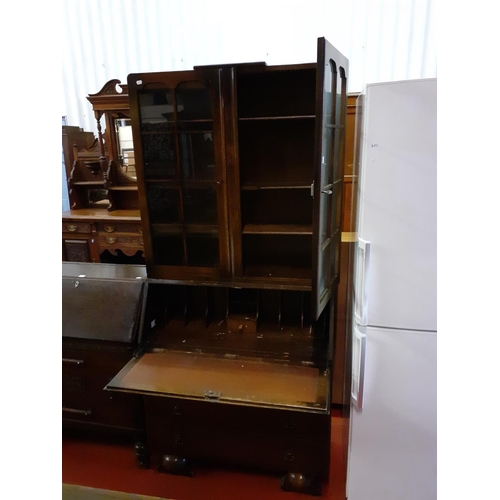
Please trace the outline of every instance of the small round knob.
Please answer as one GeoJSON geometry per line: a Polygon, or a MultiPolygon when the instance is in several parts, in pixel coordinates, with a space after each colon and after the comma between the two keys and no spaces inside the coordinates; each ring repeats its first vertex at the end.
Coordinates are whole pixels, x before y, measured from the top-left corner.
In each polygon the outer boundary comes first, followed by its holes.
{"type": "Polygon", "coordinates": [[[285,460],[289,461],[291,461],[289,462],[294,461],[294,455],[290,452],[288,452],[285,457],[285,460]]]}

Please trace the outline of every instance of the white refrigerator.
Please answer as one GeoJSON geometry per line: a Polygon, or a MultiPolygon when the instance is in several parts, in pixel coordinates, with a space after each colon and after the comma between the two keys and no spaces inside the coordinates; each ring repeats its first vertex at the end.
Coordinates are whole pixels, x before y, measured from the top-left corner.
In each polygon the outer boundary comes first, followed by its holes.
{"type": "Polygon", "coordinates": [[[436,216],[437,194],[437,78],[368,84],[358,100],[361,112],[357,136],[357,172],[358,178],[356,231],[357,235],[354,258],[352,342],[352,378],[347,480],[346,490],[348,500],[431,500],[437,497],[436,375],[437,333],[437,223],[436,216]]]}

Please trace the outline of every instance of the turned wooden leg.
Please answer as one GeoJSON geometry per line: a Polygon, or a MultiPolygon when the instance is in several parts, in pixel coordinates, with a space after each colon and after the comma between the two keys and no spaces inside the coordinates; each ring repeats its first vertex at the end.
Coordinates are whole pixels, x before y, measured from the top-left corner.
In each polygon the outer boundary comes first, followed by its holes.
{"type": "Polygon", "coordinates": [[[150,464],[150,455],[147,448],[146,444],[142,441],[137,441],[135,444],[135,452],[137,461],[139,468],[148,469],[150,464]]]}
{"type": "Polygon", "coordinates": [[[184,458],[173,455],[168,455],[164,454],[161,458],[157,468],[158,472],[167,473],[176,475],[180,475],[190,477],[194,476],[193,472],[189,466],[188,461],[184,458]]]}
{"type": "Polygon", "coordinates": [[[281,489],[284,491],[298,492],[316,496],[321,496],[322,490],[322,486],[321,481],[318,477],[296,473],[289,472],[281,477],[281,489]]]}

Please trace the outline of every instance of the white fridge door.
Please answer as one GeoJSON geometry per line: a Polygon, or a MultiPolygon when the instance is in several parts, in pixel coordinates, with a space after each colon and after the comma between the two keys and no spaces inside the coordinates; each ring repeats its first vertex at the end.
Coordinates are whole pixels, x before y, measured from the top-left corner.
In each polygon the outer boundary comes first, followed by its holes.
{"type": "Polygon", "coordinates": [[[354,403],[351,408],[347,488],[347,500],[433,500],[437,498],[437,404],[436,333],[366,328],[363,335],[366,341],[362,400],[362,410],[357,410],[354,403]]]}
{"type": "Polygon", "coordinates": [[[428,79],[367,85],[365,93],[361,158],[359,176],[359,207],[357,225],[358,236],[370,249],[369,268],[362,261],[366,252],[358,252],[357,267],[366,269],[367,273],[361,281],[365,290],[355,290],[357,302],[362,297],[369,297],[369,304],[357,307],[365,310],[362,325],[433,331],[437,329],[436,289],[437,233],[436,209],[437,201],[437,136],[436,117],[437,79],[428,79]]]}

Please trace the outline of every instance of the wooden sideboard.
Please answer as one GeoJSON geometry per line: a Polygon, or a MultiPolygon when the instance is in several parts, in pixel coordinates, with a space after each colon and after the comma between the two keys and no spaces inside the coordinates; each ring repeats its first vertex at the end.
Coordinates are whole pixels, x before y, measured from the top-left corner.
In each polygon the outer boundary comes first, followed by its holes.
{"type": "Polygon", "coordinates": [[[140,214],[139,210],[118,210],[110,212],[105,208],[100,209],[82,209],[65,211],[62,215],[62,261],[144,264],[143,253],[144,249],[140,214]]]}

